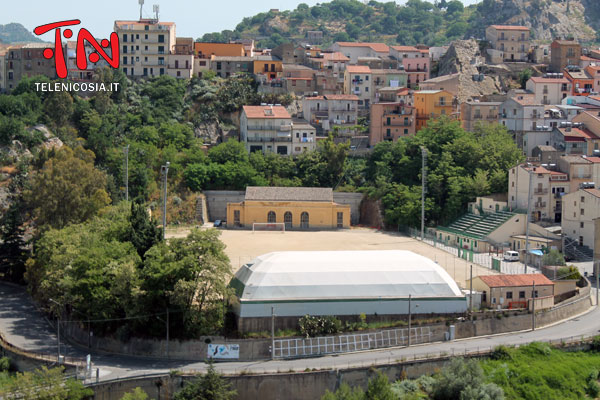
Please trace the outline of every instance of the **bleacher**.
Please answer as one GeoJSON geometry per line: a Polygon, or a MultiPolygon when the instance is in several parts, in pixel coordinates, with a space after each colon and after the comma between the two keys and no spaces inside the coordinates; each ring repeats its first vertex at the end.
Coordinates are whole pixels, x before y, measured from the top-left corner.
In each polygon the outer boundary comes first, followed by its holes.
{"type": "Polygon", "coordinates": [[[481,215],[467,213],[451,224],[447,227],[438,227],[438,230],[445,231],[470,237],[481,240],[487,237],[491,233],[511,218],[515,213],[507,211],[500,211],[493,213],[488,213],[481,215]]]}

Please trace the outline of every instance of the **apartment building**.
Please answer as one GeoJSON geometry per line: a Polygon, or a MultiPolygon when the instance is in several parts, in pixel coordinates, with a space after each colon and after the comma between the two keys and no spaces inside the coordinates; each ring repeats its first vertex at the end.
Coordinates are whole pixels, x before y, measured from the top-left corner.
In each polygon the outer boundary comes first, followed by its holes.
{"type": "Polygon", "coordinates": [[[574,155],[594,155],[594,149],[597,150],[600,143],[600,138],[579,123],[574,123],[577,127],[570,126],[560,127],[555,127],[552,132],[553,136],[552,137],[551,145],[557,149],[561,154],[574,155]]]}
{"type": "Polygon", "coordinates": [[[283,75],[283,62],[279,57],[271,55],[262,55],[253,57],[253,70],[254,74],[258,77],[258,79],[270,81],[276,79],[280,79],[283,75]]]}
{"type": "Polygon", "coordinates": [[[561,104],[562,100],[571,94],[571,82],[561,74],[556,74],[558,77],[533,77],[528,80],[526,84],[526,89],[534,94],[535,102],[546,105],[555,104],[561,104]]]}
{"type": "Polygon", "coordinates": [[[43,75],[52,79],[57,78],[55,67],[54,59],[48,60],[43,55],[44,50],[48,48],[53,48],[53,45],[49,43],[28,43],[26,44],[12,45],[8,48],[4,57],[4,74],[5,88],[9,91],[15,88],[23,77],[29,77],[37,75],[43,75]]]}
{"type": "Polygon", "coordinates": [[[174,50],[176,42],[176,34],[175,23],[171,22],[163,22],[156,19],[142,19],[138,21],[115,21],[114,26],[114,32],[116,32],[120,40],[121,50],[121,67],[126,76],[133,77],[153,77],[167,74],[169,62],[169,56],[174,50]]]}
{"type": "Polygon", "coordinates": [[[456,73],[456,74],[445,75],[434,78],[428,79],[419,83],[419,88],[422,90],[446,90],[453,94],[455,97],[459,95],[460,89],[460,74],[456,73]]]}
{"type": "Polygon", "coordinates": [[[596,234],[594,219],[600,218],[600,190],[593,187],[588,188],[583,188],[568,194],[563,197],[564,213],[561,225],[563,234],[578,242],[579,245],[594,249],[596,234]]]}
{"type": "Polygon", "coordinates": [[[416,122],[416,111],[414,107],[409,106],[402,102],[397,102],[393,103],[375,103],[371,104],[370,119],[370,124],[369,145],[373,146],[382,141],[396,141],[400,138],[414,135],[416,122]]]}
{"type": "Polygon", "coordinates": [[[254,61],[253,57],[238,56],[234,57],[226,56],[213,56],[210,60],[210,69],[215,72],[217,76],[225,78],[229,77],[235,74],[244,73],[254,73],[254,61]]]}
{"type": "Polygon", "coordinates": [[[565,193],[570,193],[569,175],[554,166],[549,170],[550,166],[532,165],[522,164],[510,169],[509,174],[509,182],[508,199],[509,207],[513,210],[527,210],[529,202],[531,203],[532,221],[538,221],[543,220],[555,222],[560,222],[562,217],[562,207],[561,196],[565,193]],[[530,179],[531,181],[531,191],[530,188],[530,179]]]}
{"type": "Polygon", "coordinates": [[[316,149],[316,128],[304,120],[292,120],[292,154],[298,154],[316,149]]]}
{"type": "Polygon", "coordinates": [[[346,68],[344,76],[344,94],[350,95],[350,94],[358,96],[358,107],[364,109],[368,109],[371,101],[372,89],[371,69],[367,66],[348,65],[346,68]]]}
{"type": "Polygon", "coordinates": [[[591,65],[587,67],[586,66],[586,71],[593,81],[593,92],[598,93],[600,93],[600,66],[598,65],[591,65]]]}
{"type": "Polygon", "coordinates": [[[571,94],[574,96],[588,96],[593,93],[594,79],[586,70],[578,66],[567,66],[563,71],[565,78],[569,80],[572,89],[571,94]]]}
{"type": "Polygon", "coordinates": [[[553,41],[550,47],[551,49],[551,54],[550,69],[554,72],[561,72],[568,66],[578,66],[582,54],[581,45],[577,42],[573,40],[560,40],[558,39],[553,41]]]}
{"type": "Polygon", "coordinates": [[[286,155],[292,154],[292,119],[285,107],[278,105],[263,105],[259,106],[244,106],[240,118],[240,141],[244,143],[248,152],[260,151],[264,153],[271,152],[276,152],[277,154],[286,155]]]}
{"type": "Polygon", "coordinates": [[[331,51],[340,52],[350,59],[350,64],[357,64],[359,57],[372,57],[387,56],[390,51],[390,47],[383,43],[352,42],[335,42],[330,48],[331,51]]]}
{"type": "Polygon", "coordinates": [[[307,97],[303,99],[303,118],[316,128],[318,136],[326,136],[334,127],[342,133],[353,133],[351,127],[357,124],[359,98],[355,95],[326,94],[321,96],[307,97]]]}
{"type": "Polygon", "coordinates": [[[200,58],[209,59],[214,56],[227,57],[240,57],[249,56],[245,54],[244,44],[240,43],[222,43],[200,42],[195,42],[193,50],[195,56],[200,58]]]}
{"type": "Polygon", "coordinates": [[[378,93],[380,89],[387,87],[405,88],[407,84],[407,75],[404,71],[396,69],[371,69],[371,77],[372,85],[370,91],[371,94],[370,103],[373,103],[379,101],[378,93]]]}
{"type": "Polygon", "coordinates": [[[468,101],[461,104],[461,122],[464,129],[472,132],[477,124],[483,124],[487,125],[498,122],[500,106],[503,103],[499,102],[490,102],[468,101]]]}
{"type": "Polygon", "coordinates": [[[491,25],[486,30],[486,39],[490,44],[492,49],[502,52],[501,56],[504,61],[527,61],[529,51],[531,46],[530,39],[530,28],[523,26],[501,25],[491,25]]]}
{"type": "Polygon", "coordinates": [[[524,138],[524,133],[531,131],[537,131],[539,126],[543,126],[544,120],[544,106],[540,103],[536,101],[534,94],[519,94],[504,101],[500,107],[500,112],[499,121],[502,125],[506,126],[508,130],[514,132],[516,143],[523,149],[529,148],[524,138]]]}
{"type": "Polygon", "coordinates": [[[454,116],[455,108],[453,101],[454,97],[450,92],[443,90],[424,90],[422,91],[416,91],[413,93],[414,105],[416,112],[416,131],[418,131],[427,125],[427,120],[438,118],[443,115],[454,116]]]}
{"type": "Polygon", "coordinates": [[[173,50],[169,56],[168,63],[167,74],[176,78],[188,79],[192,77],[194,73],[194,61],[193,38],[187,38],[177,37],[175,45],[173,50]]]}
{"type": "Polygon", "coordinates": [[[428,49],[421,49],[411,46],[390,46],[390,56],[401,62],[405,72],[407,73],[407,87],[412,88],[419,87],[420,83],[430,78],[430,65],[431,61],[428,49]]]}
{"type": "Polygon", "coordinates": [[[318,53],[316,57],[311,57],[308,59],[311,66],[316,69],[320,70],[324,70],[331,71],[332,73],[343,75],[346,68],[349,63],[350,59],[340,52],[327,52],[323,53],[318,53]]]}
{"type": "Polygon", "coordinates": [[[389,103],[394,103],[399,102],[403,104],[409,105],[413,105],[413,101],[412,92],[408,88],[402,87],[384,87],[377,90],[376,97],[378,102],[389,103]]]}
{"type": "Polygon", "coordinates": [[[6,91],[6,80],[5,61],[7,51],[6,49],[0,48],[0,93],[2,93],[6,91]]]}

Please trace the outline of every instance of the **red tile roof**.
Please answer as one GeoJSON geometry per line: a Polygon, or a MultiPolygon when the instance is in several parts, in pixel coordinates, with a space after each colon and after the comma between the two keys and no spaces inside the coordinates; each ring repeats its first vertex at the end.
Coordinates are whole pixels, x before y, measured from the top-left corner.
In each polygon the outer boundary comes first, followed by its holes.
{"type": "Polygon", "coordinates": [[[581,61],[597,61],[597,59],[582,55],[580,58],[581,61]]]}
{"type": "Polygon", "coordinates": [[[535,105],[541,105],[541,103],[537,102],[536,103],[535,95],[533,94],[521,94],[523,95],[518,95],[511,98],[516,102],[524,106],[535,105]]]}
{"type": "Polygon", "coordinates": [[[600,190],[595,188],[593,189],[583,189],[583,190],[592,195],[596,197],[600,198],[600,190]]]}
{"type": "Polygon", "coordinates": [[[418,49],[413,46],[391,46],[391,48],[398,51],[409,52],[419,52],[419,49],[418,49]]]}
{"type": "Polygon", "coordinates": [[[531,30],[527,27],[525,26],[502,25],[492,25],[490,26],[498,30],[506,30],[527,31],[531,30]]]}
{"type": "Polygon", "coordinates": [[[477,276],[489,287],[514,287],[531,286],[535,282],[535,286],[551,286],[555,284],[542,274],[518,274],[516,275],[487,275],[477,276]]]}
{"type": "Polygon", "coordinates": [[[243,110],[248,118],[251,119],[274,118],[283,119],[292,118],[284,106],[243,106],[243,110]]]}
{"type": "Polygon", "coordinates": [[[328,94],[323,96],[325,99],[330,100],[354,100],[358,101],[359,100],[358,96],[349,94],[328,94]]]}
{"type": "Polygon", "coordinates": [[[565,78],[554,78],[534,77],[529,78],[535,83],[563,83],[568,84],[569,80],[565,78]]]}
{"type": "Polygon", "coordinates": [[[346,69],[349,73],[371,73],[371,70],[369,66],[355,65],[349,65],[351,66],[347,66],[346,69]]]}
{"type": "Polygon", "coordinates": [[[600,163],[600,157],[587,157],[585,158],[593,163],[600,163]]]}
{"type": "Polygon", "coordinates": [[[323,57],[325,60],[332,61],[349,61],[350,59],[340,52],[335,52],[331,53],[323,53],[323,57]]]}
{"type": "Polygon", "coordinates": [[[375,51],[376,52],[380,52],[385,53],[389,52],[389,46],[383,43],[379,43],[359,42],[338,42],[336,43],[340,46],[347,47],[368,47],[375,51]]]}

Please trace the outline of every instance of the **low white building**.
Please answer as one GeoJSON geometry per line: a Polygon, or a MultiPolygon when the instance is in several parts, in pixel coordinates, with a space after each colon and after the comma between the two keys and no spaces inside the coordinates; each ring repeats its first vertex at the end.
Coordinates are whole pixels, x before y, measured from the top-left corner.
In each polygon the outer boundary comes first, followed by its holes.
{"type": "Polygon", "coordinates": [[[292,119],[286,108],[280,105],[263,105],[259,106],[244,106],[240,118],[240,141],[244,143],[249,152],[260,151],[264,153],[269,152],[275,152],[282,155],[288,155],[292,153],[292,119]]]}

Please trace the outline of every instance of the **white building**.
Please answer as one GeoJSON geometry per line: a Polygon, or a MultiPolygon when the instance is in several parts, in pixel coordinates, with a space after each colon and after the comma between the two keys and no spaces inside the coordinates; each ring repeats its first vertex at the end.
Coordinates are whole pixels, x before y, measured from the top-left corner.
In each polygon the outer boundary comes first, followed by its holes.
{"type": "Polygon", "coordinates": [[[150,77],[163,75],[167,74],[169,54],[173,51],[176,41],[175,23],[171,22],[160,22],[155,19],[143,19],[138,21],[115,21],[114,26],[114,31],[118,34],[121,47],[121,67],[126,75],[132,77],[150,77]]]}
{"type": "Polygon", "coordinates": [[[357,107],[359,100],[357,96],[352,94],[346,95],[335,95],[327,95],[311,97],[307,97],[303,99],[303,117],[309,123],[317,128],[317,133],[321,136],[326,136],[336,125],[342,132],[357,124],[358,109],[357,107]]]}
{"type": "Polygon", "coordinates": [[[535,102],[546,105],[552,105],[561,104],[562,100],[570,94],[571,90],[571,84],[568,79],[564,78],[561,74],[555,74],[561,77],[533,77],[528,80],[526,84],[526,89],[534,94],[535,102]]]}
{"type": "Polygon", "coordinates": [[[304,120],[294,120],[292,127],[292,154],[298,154],[316,149],[316,128],[304,120]]]}
{"type": "Polygon", "coordinates": [[[382,251],[297,251],[269,253],[258,257],[240,268],[230,284],[235,288],[240,303],[234,308],[238,318],[238,328],[243,332],[245,325],[255,325],[258,319],[269,325],[273,306],[277,319],[298,318],[307,315],[354,316],[362,314],[369,316],[382,315],[408,315],[408,299],[412,296],[412,312],[416,314],[434,314],[461,313],[466,311],[466,298],[455,282],[445,270],[428,258],[403,250],[386,250],[382,251]]]}
{"type": "Polygon", "coordinates": [[[595,237],[595,227],[594,219],[600,218],[600,190],[593,188],[581,189],[571,193],[563,197],[564,211],[562,222],[562,230],[563,234],[578,242],[579,246],[585,246],[590,249],[594,249],[595,237]]]}
{"type": "Polygon", "coordinates": [[[284,106],[278,105],[262,105],[260,106],[244,106],[240,118],[240,141],[245,143],[246,147],[249,152],[257,151],[268,152],[275,152],[282,155],[288,155],[292,153],[292,120],[290,115],[284,106]]]}
{"type": "Polygon", "coordinates": [[[515,138],[517,145],[522,148],[527,148],[527,144],[523,138],[525,132],[538,130],[537,126],[543,126],[544,122],[544,106],[535,100],[534,94],[516,94],[515,96],[508,99],[500,105],[500,114],[499,123],[507,127],[507,129],[515,134],[515,138]]]}
{"type": "Polygon", "coordinates": [[[355,64],[358,62],[358,58],[365,57],[383,57],[388,56],[390,50],[389,46],[383,43],[350,42],[335,42],[329,49],[335,52],[340,52],[348,58],[350,59],[350,64],[355,64]]]}
{"type": "Polygon", "coordinates": [[[346,67],[344,78],[344,94],[350,95],[354,95],[358,97],[358,104],[359,108],[368,109],[370,104],[372,91],[372,80],[371,78],[372,74],[371,69],[367,66],[350,65],[346,67]]]}

